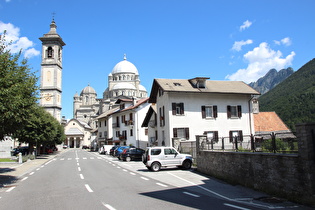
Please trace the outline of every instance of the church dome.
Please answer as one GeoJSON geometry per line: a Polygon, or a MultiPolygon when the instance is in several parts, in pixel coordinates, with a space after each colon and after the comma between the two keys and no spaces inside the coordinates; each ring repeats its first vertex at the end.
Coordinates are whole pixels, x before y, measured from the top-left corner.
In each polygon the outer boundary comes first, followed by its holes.
{"type": "Polygon", "coordinates": [[[129,89],[135,89],[137,88],[133,85],[129,83],[119,83],[117,84],[111,89],[114,90],[129,89]]]}
{"type": "Polygon", "coordinates": [[[145,87],[143,85],[139,85],[139,90],[143,91],[147,91],[145,87]]]}
{"type": "Polygon", "coordinates": [[[88,86],[84,88],[81,92],[81,96],[83,94],[96,94],[96,92],[94,88],[92,88],[89,84],[88,86]]]}
{"type": "Polygon", "coordinates": [[[111,73],[112,75],[120,73],[131,73],[137,75],[138,75],[138,71],[134,64],[130,63],[132,62],[127,61],[126,56],[125,54],[124,59],[124,60],[116,64],[111,73]]]}

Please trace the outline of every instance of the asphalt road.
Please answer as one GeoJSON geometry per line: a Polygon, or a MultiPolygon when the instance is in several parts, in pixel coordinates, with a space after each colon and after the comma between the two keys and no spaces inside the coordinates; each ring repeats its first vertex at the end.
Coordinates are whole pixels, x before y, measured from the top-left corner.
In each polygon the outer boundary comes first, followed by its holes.
{"type": "Polygon", "coordinates": [[[142,162],[124,162],[112,157],[79,149],[72,149],[62,153],[34,170],[26,174],[16,183],[8,187],[4,190],[0,191],[0,209],[46,209],[44,210],[69,209],[83,210],[90,209],[108,209],[112,210],[135,209],[236,209],[261,209],[280,208],[306,209],[295,204],[285,202],[277,204],[266,203],[256,200],[267,195],[261,193],[237,186],[232,186],[199,174],[191,170],[180,170],[176,168],[165,169],[158,172],[149,172],[142,162]]]}

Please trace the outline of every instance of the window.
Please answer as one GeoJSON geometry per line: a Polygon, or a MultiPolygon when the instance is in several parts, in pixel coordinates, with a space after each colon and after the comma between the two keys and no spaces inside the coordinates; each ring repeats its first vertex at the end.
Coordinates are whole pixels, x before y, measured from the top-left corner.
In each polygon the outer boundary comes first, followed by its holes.
{"type": "Polygon", "coordinates": [[[130,136],[133,136],[133,129],[130,129],[130,136]]]}
{"type": "Polygon", "coordinates": [[[219,141],[218,132],[219,131],[205,131],[204,134],[207,135],[207,140],[209,141],[213,140],[213,142],[218,142],[219,141]]]}
{"type": "Polygon", "coordinates": [[[189,128],[173,128],[173,137],[175,138],[179,138],[189,140],[189,128]]]}
{"type": "Polygon", "coordinates": [[[163,95],[164,93],[162,89],[160,88],[158,89],[159,97],[163,95]]]}
{"type": "Polygon", "coordinates": [[[202,118],[217,118],[217,106],[202,106],[201,109],[202,114],[202,118]]]}
{"type": "Polygon", "coordinates": [[[161,149],[151,149],[151,155],[159,155],[161,153],[161,149]]]}
{"type": "Polygon", "coordinates": [[[127,132],[128,131],[124,130],[122,132],[122,137],[123,139],[127,139],[127,132]]]}
{"type": "Polygon", "coordinates": [[[125,116],[126,115],[122,115],[121,117],[121,121],[122,123],[126,123],[125,116]]]}
{"type": "Polygon", "coordinates": [[[99,132],[99,137],[102,137],[102,132],[99,132]]]}
{"type": "Polygon", "coordinates": [[[49,58],[53,58],[53,48],[52,47],[48,47],[47,52],[47,57],[49,58]]]}
{"type": "Polygon", "coordinates": [[[116,131],[116,137],[119,137],[120,135],[120,131],[116,131]]]}
{"type": "Polygon", "coordinates": [[[242,130],[233,130],[235,131],[231,130],[233,131],[229,131],[229,136],[230,142],[235,142],[235,140],[236,138],[238,142],[242,142],[243,140],[243,135],[242,130]]]}
{"type": "Polygon", "coordinates": [[[101,120],[99,123],[99,127],[101,127],[101,120]]]}
{"type": "Polygon", "coordinates": [[[184,103],[172,103],[172,114],[175,115],[183,115],[184,113],[184,103]]]}
{"type": "Polygon", "coordinates": [[[241,118],[242,116],[242,107],[240,105],[236,106],[229,106],[231,105],[227,106],[227,117],[230,118],[241,118]]]}
{"type": "Polygon", "coordinates": [[[164,150],[164,154],[167,155],[174,155],[178,153],[174,150],[175,149],[170,148],[165,148],[164,150]]]}

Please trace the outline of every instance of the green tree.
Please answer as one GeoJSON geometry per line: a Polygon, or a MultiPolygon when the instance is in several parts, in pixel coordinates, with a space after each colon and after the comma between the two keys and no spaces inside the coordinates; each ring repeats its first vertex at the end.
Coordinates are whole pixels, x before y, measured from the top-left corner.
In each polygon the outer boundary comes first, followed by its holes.
{"type": "Polygon", "coordinates": [[[47,112],[41,107],[36,104],[31,108],[31,112],[28,119],[26,124],[23,128],[16,131],[14,135],[15,138],[18,138],[19,142],[28,143],[29,145],[30,151],[31,153],[34,145],[38,148],[41,146],[53,145],[62,143],[65,138],[63,127],[52,115],[47,112]]]}
{"type": "Polygon", "coordinates": [[[21,59],[21,52],[16,54],[12,54],[8,48],[9,44],[6,44],[5,33],[0,36],[0,117],[0,140],[6,135],[11,135],[15,133],[15,131],[24,127],[29,116],[30,107],[34,106],[36,102],[37,98],[36,96],[38,88],[36,84],[38,78],[31,72],[26,59],[21,59]]]}

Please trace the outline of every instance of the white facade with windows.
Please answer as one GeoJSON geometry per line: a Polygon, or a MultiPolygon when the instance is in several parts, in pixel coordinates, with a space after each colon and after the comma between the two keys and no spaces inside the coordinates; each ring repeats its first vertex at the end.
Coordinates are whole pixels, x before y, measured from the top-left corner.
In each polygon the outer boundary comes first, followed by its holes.
{"type": "Polygon", "coordinates": [[[155,79],[153,84],[149,102],[156,104],[157,116],[158,120],[157,125],[157,145],[174,146],[174,141],[178,141],[196,140],[195,135],[206,135],[210,138],[214,138],[234,136],[240,136],[254,134],[254,129],[252,101],[254,95],[260,95],[258,92],[242,82],[234,81],[210,81],[209,78],[196,78],[189,80],[155,79]]]}

